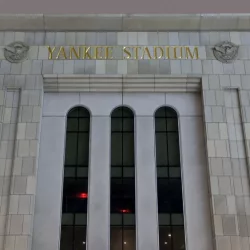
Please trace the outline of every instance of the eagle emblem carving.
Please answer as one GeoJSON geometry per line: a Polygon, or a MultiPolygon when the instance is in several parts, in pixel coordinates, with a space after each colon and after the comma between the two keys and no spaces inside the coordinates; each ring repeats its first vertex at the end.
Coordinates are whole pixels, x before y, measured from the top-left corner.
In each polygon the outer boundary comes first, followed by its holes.
{"type": "Polygon", "coordinates": [[[7,60],[12,63],[19,63],[23,61],[27,58],[27,55],[29,48],[25,43],[21,42],[13,42],[4,48],[4,55],[6,59],[7,60]]]}
{"type": "Polygon", "coordinates": [[[226,41],[218,43],[214,46],[213,51],[215,58],[219,61],[223,63],[230,63],[236,59],[237,58],[239,46],[236,45],[231,42],[227,41],[226,41]]]}

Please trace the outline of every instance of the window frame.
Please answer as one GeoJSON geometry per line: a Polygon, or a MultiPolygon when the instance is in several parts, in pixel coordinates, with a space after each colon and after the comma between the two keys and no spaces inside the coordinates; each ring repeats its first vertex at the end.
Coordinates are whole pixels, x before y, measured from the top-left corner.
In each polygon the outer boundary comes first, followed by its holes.
{"type": "Polygon", "coordinates": [[[155,156],[156,170],[157,192],[157,201],[158,221],[159,243],[159,250],[164,250],[162,249],[171,250],[175,250],[173,243],[173,233],[176,228],[183,228],[184,250],[187,246],[186,241],[187,234],[186,236],[185,217],[185,213],[183,185],[181,155],[180,131],[178,114],[172,107],[164,106],[158,108],[155,112],[154,117],[155,139],[155,156]],[[182,225],[174,225],[172,221],[172,217],[175,213],[170,208],[170,211],[165,213],[159,211],[159,192],[158,188],[159,188],[158,180],[175,180],[173,179],[180,180],[179,187],[181,191],[181,197],[182,214],[181,212],[182,218],[182,225]],[[168,135],[172,133],[176,133],[178,141],[178,164],[173,165],[169,164],[169,159],[170,157],[168,148],[169,144],[168,135]],[[158,165],[158,161],[157,148],[159,146],[157,143],[157,134],[166,134],[167,161],[167,165],[161,164],[158,165]],[[161,239],[162,230],[166,230],[164,229],[168,228],[171,236],[170,242],[171,244],[166,247],[161,247],[162,244],[161,239]],[[160,131],[156,129],[160,127],[157,123],[157,119],[165,119],[165,123],[166,127],[165,130],[160,131]],[[175,167],[179,168],[179,177],[171,177],[169,173],[171,168],[175,168],[175,167]],[[168,119],[175,119],[176,121],[174,122],[176,127],[173,131],[168,130],[168,119]],[[159,217],[165,214],[169,216],[169,221],[165,224],[160,222],[159,217]],[[159,176],[157,171],[161,168],[167,168],[167,176],[159,176]],[[157,112],[162,112],[164,109],[164,116],[157,116],[157,112]],[[174,116],[168,116],[166,110],[170,113],[174,114],[174,116]]]}
{"type": "MultiPolygon", "coordinates": [[[[135,116],[133,111],[129,108],[125,106],[119,106],[112,111],[110,116],[111,120],[111,150],[110,155],[111,159],[110,164],[110,250],[112,250],[112,230],[119,229],[117,230],[122,230],[121,242],[120,247],[121,245],[121,250],[124,250],[124,237],[126,230],[132,230],[134,234],[134,250],[136,250],[136,196],[135,192],[136,188],[135,183],[136,185],[135,172],[135,116]],[[132,198],[133,200],[132,205],[133,207],[132,212],[124,213],[123,212],[117,213],[112,212],[112,197],[112,180],[116,180],[121,180],[122,184],[124,180],[133,180],[134,184],[133,190],[134,190],[132,198]],[[121,160],[121,164],[112,164],[112,152],[113,154],[112,147],[113,149],[112,142],[112,135],[120,132],[122,136],[121,141],[122,144],[121,149],[121,154],[122,158],[121,160]],[[132,152],[133,164],[129,165],[125,165],[123,158],[124,154],[124,150],[123,146],[124,146],[123,136],[127,134],[133,134],[133,147],[132,152]],[[111,220],[112,216],[117,214],[121,216],[121,223],[118,225],[114,225],[111,220]],[[112,176],[112,169],[116,168],[121,168],[121,176],[118,177],[112,176]],[[127,215],[131,215],[134,219],[134,223],[128,224],[124,223],[125,217],[127,215]],[[121,126],[121,130],[113,130],[114,119],[121,119],[120,123],[122,124],[115,125],[116,128],[121,126]],[[129,124],[130,130],[124,130],[124,120],[128,119],[133,124],[129,124]],[[132,176],[124,176],[124,170],[133,169],[133,173],[132,176]],[[129,113],[130,116],[124,115],[124,110],[129,113]],[[121,112],[121,115],[118,115],[114,112],[121,112]]],[[[124,196],[122,202],[124,204],[124,196]]]]}
{"type": "Polygon", "coordinates": [[[61,214],[60,249],[58,250],[63,250],[62,242],[66,239],[63,239],[62,230],[66,228],[71,228],[72,234],[72,241],[68,244],[72,247],[66,250],[76,250],[77,242],[76,240],[77,236],[77,230],[80,229],[84,231],[83,239],[78,240],[83,240],[83,244],[85,245],[84,249],[86,249],[87,231],[88,202],[89,180],[88,182],[89,174],[90,145],[90,135],[91,115],[88,109],[84,107],[80,106],[76,106],[69,111],[66,117],[66,131],[65,142],[64,155],[65,153],[63,166],[64,172],[62,186],[62,191],[61,214]],[[67,209],[65,213],[65,190],[66,188],[65,183],[69,180],[75,180],[75,185],[73,182],[73,192],[74,190],[74,185],[81,187],[81,181],[83,181],[85,188],[83,193],[78,187],[79,191],[77,191],[76,196],[73,196],[72,199],[84,199],[83,205],[84,207],[83,212],[78,211],[68,212],[67,209]],[[76,135],[76,151],[74,160],[76,164],[67,164],[67,160],[66,158],[68,147],[67,141],[68,135],[75,133],[76,135]],[[80,140],[84,141],[86,139],[88,140],[83,143],[88,147],[84,149],[87,150],[85,155],[87,164],[79,164],[79,142],[80,140]],[[69,119],[76,119],[77,129],[73,130],[69,130],[69,119]],[[63,216],[67,217],[67,215],[72,217],[72,224],[63,224],[63,216]],[[74,176],[65,176],[65,170],[70,168],[74,169],[74,176]],[[87,170],[82,176],[78,176],[78,169],[83,169],[87,170]],[[80,125],[82,120],[86,122],[81,125],[85,125],[86,130],[81,130],[80,125]],[[78,135],[87,134],[87,138],[83,139],[78,135]],[[78,193],[81,195],[86,193],[87,197],[77,197],[78,193]],[[83,116],[78,113],[83,112],[84,114],[83,116]],[[81,215],[82,217],[83,220],[81,222],[81,215]],[[77,113],[76,117],[74,113],[77,113]]]}

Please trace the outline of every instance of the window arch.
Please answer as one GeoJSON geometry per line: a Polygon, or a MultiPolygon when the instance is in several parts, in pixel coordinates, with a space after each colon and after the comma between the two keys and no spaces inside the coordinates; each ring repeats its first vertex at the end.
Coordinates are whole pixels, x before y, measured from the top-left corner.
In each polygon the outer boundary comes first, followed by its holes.
{"type": "Polygon", "coordinates": [[[88,110],[82,107],[75,107],[68,114],[67,119],[66,142],[64,168],[63,200],[62,207],[61,238],[60,245],[60,250],[76,250],[80,249],[82,250],[86,249],[86,238],[87,216],[88,181],[89,150],[89,138],[90,116],[88,110]]]}
{"type": "Polygon", "coordinates": [[[181,177],[180,158],[178,122],[177,113],[172,108],[166,107],[160,107],[155,114],[155,126],[156,148],[157,183],[158,207],[159,233],[159,242],[160,250],[185,250],[185,238],[184,227],[183,210],[182,187],[181,177]]]}
{"type": "Polygon", "coordinates": [[[111,208],[110,225],[110,249],[113,250],[136,250],[135,218],[135,170],[134,163],[135,165],[134,154],[134,114],[128,107],[118,107],[112,112],[111,117],[111,188],[110,210],[111,208]]]}

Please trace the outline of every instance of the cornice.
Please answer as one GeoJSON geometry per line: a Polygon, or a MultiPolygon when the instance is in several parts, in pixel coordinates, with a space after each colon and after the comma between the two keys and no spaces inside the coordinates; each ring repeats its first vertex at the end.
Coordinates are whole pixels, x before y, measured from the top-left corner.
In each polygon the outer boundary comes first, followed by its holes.
{"type": "Polygon", "coordinates": [[[159,75],[43,75],[44,83],[44,91],[47,92],[199,92],[201,89],[201,76],[193,77],[183,75],[179,76],[159,75]]]}
{"type": "Polygon", "coordinates": [[[250,14],[233,14],[168,14],[164,15],[146,14],[124,14],[110,15],[106,14],[94,15],[89,14],[79,15],[67,15],[31,14],[0,14],[0,30],[3,31],[115,31],[119,32],[134,31],[250,31],[250,14]]]}

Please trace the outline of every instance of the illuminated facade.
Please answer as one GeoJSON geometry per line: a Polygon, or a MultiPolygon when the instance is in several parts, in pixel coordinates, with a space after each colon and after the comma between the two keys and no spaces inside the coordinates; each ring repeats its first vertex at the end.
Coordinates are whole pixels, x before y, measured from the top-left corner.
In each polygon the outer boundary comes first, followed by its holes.
{"type": "Polygon", "coordinates": [[[0,31],[0,204],[0,250],[250,250],[250,194],[249,190],[250,128],[250,15],[232,15],[146,15],[24,16],[2,16],[6,24],[5,30],[0,31]]]}

